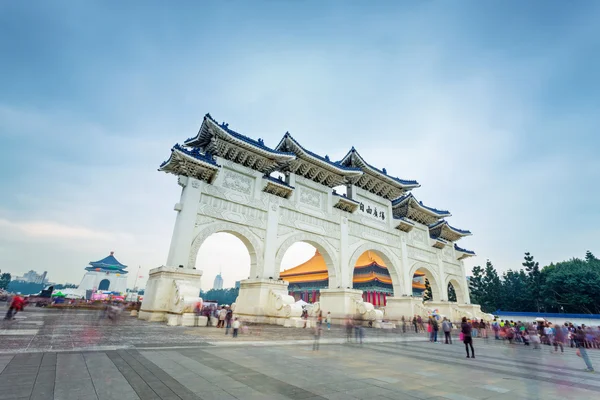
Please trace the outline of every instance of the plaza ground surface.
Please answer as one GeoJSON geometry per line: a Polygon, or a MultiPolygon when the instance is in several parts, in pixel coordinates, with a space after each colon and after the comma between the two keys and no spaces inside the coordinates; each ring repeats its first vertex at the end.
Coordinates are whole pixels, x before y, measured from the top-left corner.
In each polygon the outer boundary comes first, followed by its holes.
{"type": "MultiPolygon", "coordinates": [[[[600,394],[600,374],[583,372],[584,364],[571,348],[563,354],[553,354],[547,346],[537,350],[491,340],[475,339],[477,359],[466,359],[463,345],[430,344],[422,335],[367,329],[364,345],[347,343],[342,328],[324,332],[319,351],[313,351],[310,330],[265,326],[252,326],[252,333],[235,339],[224,335],[223,329],[169,327],[159,323],[148,323],[125,315],[116,323],[98,319],[97,313],[85,311],[28,309],[16,321],[4,322],[0,328],[0,399],[346,399],[545,399],[598,398],[600,394]]],[[[600,367],[600,351],[593,349],[590,353],[596,368],[600,367]]]]}

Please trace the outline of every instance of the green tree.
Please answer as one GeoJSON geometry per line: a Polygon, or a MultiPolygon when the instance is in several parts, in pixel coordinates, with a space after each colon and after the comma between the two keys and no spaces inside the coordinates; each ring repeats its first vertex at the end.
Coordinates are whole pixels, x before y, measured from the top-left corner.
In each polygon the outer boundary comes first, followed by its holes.
{"type": "Polygon", "coordinates": [[[599,259],[595,257],[593,253],[587,249],[585,257],[585,261],[589,263],[596,263],[600,261],[599,259]]]}
{"type": "Polygon", "coordinates": [[[485,293],[483,297],[482,308],[485,312],[492,312],[497,310],[500,305],[500,296],[502,288],[502,283],[491,261],[487,259],[485,270],[484,269],[485,274],[483,278],[483,285],[485,293]]]}
{"type": "Polygon", "coordinates": [[[429,282],[427,278],[425,278],[425,289],[423,295],[423,301],[429,301],[433,299],[432,290],[429,282]]]}
{"type": "Polygon", "coordinates": [[[482,304],[484,296],[485,291],[483,282],[484,270],[479,266],[475,266],[472,271],[472,275],[469,280],[469,287],[471,302],[474,304],[482,304]]]}
{"type": "Polygon", "coordinates": [[[541,271],[539,267],[539,263],[535,261],[533,256],[529,252],[525,252],[524,260],[526,261],[521,264],[524,266],[528,276],[528,285],[529,293],[528,300],[531,301],[534,311],[540,312],[542,309],[543,299],[541,295],[542,285],[542,276],[541,271]]]}
{"type": "Polygon", "coordinates": [[[525,311],[523,299],[523,295],[528,295],[528,278],[523,269],[516,271],[509,270],[502,275],[502,288],[500,294],[500,300],[498,305],[498,309],[510,311],[525,311]]]}
{"type": "Polygon", "coordinates": [[[448,301],[452,302],[456,302],[457,300],[456,292],[455,291],[454,287],[450,282],[447,289],[448,293],[448,301]]]}
{"type": "Polygon", "coordinates": [[[2,273],[0,276],[0,289],[6,290],[8,287],[11,281],[11,274],[9,273],[2,273]]]}
{"type": "Polygon", "coordinates": [[[228,304],[230,305],[235,302],[237,298],[239,293],[239,289],[235,288],[231,288],[227,289],[211,289],[206,292],[202,291],[200,293],[200,297],[205,301],[213,301],[219,304],[228,304]]]}
{"type": "Polygon", "coordinates": [[[546,304],[549,311],[555,312],[576,313],[587,313],[600,314],[600,270],[596,262],[590,262],[576,258],[572,260],[551,264],[542,270],[543,278],[542,295],[548,300],[546,304]]]}

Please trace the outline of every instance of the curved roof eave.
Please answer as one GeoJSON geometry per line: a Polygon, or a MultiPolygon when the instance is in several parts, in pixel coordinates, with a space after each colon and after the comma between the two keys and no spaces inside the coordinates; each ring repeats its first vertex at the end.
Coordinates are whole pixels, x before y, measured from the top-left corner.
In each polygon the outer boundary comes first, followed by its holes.
{"type": "Polygon", "coordinates": [[[158,170],[161,171],[165,170],[165,167],[171,162],[173,157],[173,153],[176,152],[183,157],[188,159],[193,162],[199,162],[204,164],[210,167],[217,168],[221,167],[216,162],[213,157],[205,154],[196,154],[192,151],[187,150],[182,146],[176,143],[171,150],[171,154],[169,158],[160,165],[158,170]]]}
{"type": "Polygon", "coordinates": [[[296,158],[295,154],[291,153],[282,152],[272,149],[264,144],[261,140],[255,140],[228,128],[228,124],[219,124],[210,114],[206,114],[201,127],[197,135],[188,139],[183,143],[187,146],[194,146],[194,143],[199,142],[202,134],[204,124],[208,124],[217,129],[225,136],[235,143],[244,147],[248,147],[266,156],[283,161],[290,161],[296,158]]]}
{"type": "Polygon", "coordinates": [[[364,174],[360,168],[356,168],[346,167],[337,163],[327,159],[305,148],[287,131],[279,143],[275,148],[275,150],[279,150],[286,140],[290,140],[301,150],[300,154],[295,154],[305,156],[311,159],[325,168],[332,169],[341,175],[358,176],[364,174]]]}
{"type": "Polygon", "coordinates": [[[339,161],[336,163],[343,163],[350,157],[354,154],[358,157],[368,170],[385,180],[396,185],[400,185],[401,188],[406,189],[412,189],[417,188],[421,186],[416,180],[404,180],[387,174],[387,171],[381,170],[366,162],[364,158],[363,158],[353,146],[350,151],[339,161]]]}
{"type": "Polygon", "coordinates": [[[410,193],[392,201],[392,206],[400,204],[404,202],[413,200],[418,207],[425,212],[432,214],[435,216],[443,218],[444,217],[449,217],[453,215],[447,210],[441,210],[431,207],[425,205],[421,202],[417,200],[415,196],[411,193],[410,193]]]}

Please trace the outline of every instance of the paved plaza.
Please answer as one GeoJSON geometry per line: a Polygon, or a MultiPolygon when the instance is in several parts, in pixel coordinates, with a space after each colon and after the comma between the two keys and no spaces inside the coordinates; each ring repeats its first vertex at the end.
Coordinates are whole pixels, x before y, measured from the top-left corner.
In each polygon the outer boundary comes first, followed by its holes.
{"type": "MultiPolygon", "coordinates": [[[[194,328],[172,327],[125,317],[115,324],[98,320],[95,312],[67,310],[63,311],[29,309],[16,321],[3,324],[0,330],[0,399],[346,399],[546,399],[597,398],[600,394],[600,375],[583,372],[584,365],[572,349],[565,349],[565,354],[552,354],[547,346],[540,350],[479,339],[475,340],[477,359],[466,359],[463,345],[430,344],[422,335],[367,329],[364,345],[346,343],[342,329],[325,332],[318,351],[314,351],[308,330],[269,326],[255,327],[253,334],[233,339],[215,328],[194,328]]],[[[600,367],[600,351],[590,351],[594,365],[600,367]]]]}

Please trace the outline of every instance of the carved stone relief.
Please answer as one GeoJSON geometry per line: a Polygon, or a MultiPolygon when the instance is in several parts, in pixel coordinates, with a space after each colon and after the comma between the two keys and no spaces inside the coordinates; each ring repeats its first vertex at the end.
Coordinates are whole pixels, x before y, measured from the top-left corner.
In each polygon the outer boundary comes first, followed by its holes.
{"type": "Polygon", "coordinates": [[[312,189],[305,187],[301,187],[300,194],[300,202],[309,205],[313,207],[320,208],[321,206],[321,193],[312,189]]]}
{"type": "Polygon", "coordinates": [[[412,241],[420,243],[427,244],[426,241],[425,233],[422,231],[417,229],[413,229],[410,233],[410,238],[411,236],[412,241]]]}
{"type": "Polygon", "coordinates": [[[253,196],[244,194],[240,192],[236,192],[226,189],[212,185],[206,185],[205,189],[205,193],[210,195],[214,197],[218,197],[229,201],[238,203],[252,207],[261,209],[266,210],[269,204],[269,200],[266,193],[261,193],[266,196],[261,196],[260,200],[256,200],[253,196]]]}
{"type": "Polygon", "coordinates": [[[370,240],[386,244],[391,244],[395,243],[397,239],[397,235],[394,235],[382,230],[367,226],[361,224],[353,221],[349,221],[349,233],[367,240],[370,240]]]}
{"type": "Polygon", "coordinates": [[[420,260],[432,262],[435,262],[436,257],[433,253],[426,251],[422,249],[411,246],[407,246],[407,253],[408,257],[413,259],[416,260],[420,260]]]}
{"type": "Polygon", "coordinates": [[[334,223],[326,220],[285,208],[281,208],[280,213],[279,222],[282,224],[294,227],[298,229],[316,233],[324,234],[332,237],[339,238],[340,234],[339,228],[339,224],[334,223]]]}
{"type": "Polygon", "coordinates": [[[232,171],[225,171],[224,178],[222,185],[224,187],[236,191],[247,194],[251,194],[253,189],[253,179],[247,176],[242,175],[232,171]]]}
{"type": "Polygon", "coordinates": [[[239,204],[230,202],[222,199],[206,195],[202,199],[199,209],[199,213],[221,219],[241,224],[265,228],[267,219],[265,211],[239,204]]]}

